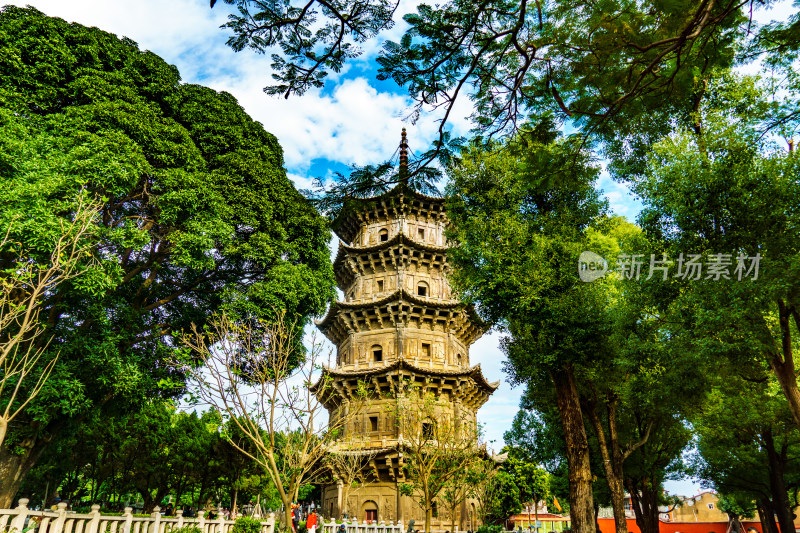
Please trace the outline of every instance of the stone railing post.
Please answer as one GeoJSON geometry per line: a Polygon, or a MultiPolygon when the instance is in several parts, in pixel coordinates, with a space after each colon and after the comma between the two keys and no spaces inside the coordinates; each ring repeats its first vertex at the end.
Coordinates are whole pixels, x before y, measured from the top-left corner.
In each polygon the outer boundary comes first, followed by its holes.
{"type": "Polygon", "coordinates": [[[62,533],[66,520],[66,512],[67,502],[61,502],[57,504],[57,517],[52,523],[48,529],[48,533],[62,533]]]}
{"type": "Polygon", "coordinates": [[[276,517],[274,512],[270,512],[268,516],[267,529],[266,533],[275,533],[276,529],[276,517]]]}
{"type": "Polygon", "coordinates": [[[18,501],[18,507],[16,508],[17,514],[11,522],[10,525],[11,530],[16,530],[16,533],[20,533],[23,531],[28,512],[27,504],[29,503],[29,499],[23,498],[18,501]]]}
{"type": "Polygon", "coordinates": [[[177,528],[179,529],[183,527],[184,523],[183,511],[182,509],[178,509],[175,513],[176,514],[177,522],[177,528]]]}
{"type": "Polygon", "coordinates": [[[88,514],[92,515],[85,533],[98,533],[101,516],[100,511],[99,513],[100,505],[98,504],[93,504],[91,507],[91,512],[88,514]]]}
{"type": "Polygon", "coordinates": [[[200,529],[201,533],[206,533],[205,511],[203,510],[198,510],[197,517],[197,527],[200,529]]]}
{"type": "Polygon", "coordinates": [[[124,510],[123,516],[125,519],[122,530],[122,533],[130,533],[132,528],[132,522],[133,516],[132,511],[132,507],[125,507],[124,510]]]}
{"type": "Polygon", "coordinates": [[[155,506],[151,515],[153,519],[153,526],[152,533],[160,533],[161,511],[160,506],[155,506]]]}
{"type": "Polygon", "coordinates": [[[216,533],[226,533],[226,527],[225,518],[223,512],[223,507],[220,505],[218,505],[217,513],[218,529],[216,533]]]}

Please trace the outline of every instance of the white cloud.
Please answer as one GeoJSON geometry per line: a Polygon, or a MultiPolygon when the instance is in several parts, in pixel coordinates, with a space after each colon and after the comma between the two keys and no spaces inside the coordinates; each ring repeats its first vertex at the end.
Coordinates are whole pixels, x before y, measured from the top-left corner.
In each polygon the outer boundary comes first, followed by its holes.
{"type": "Polygon", "coordinates": [[[262,122],[267,130],[276,135],[284,149],[287,167],[303,172],[314,158],[325,158],[347,164],[362,165],[381,161],[391,156],[399,142],[401,128],[406,125],[412,137],[431,139],[424,127],[403,124],[400,117],[408,102],[404,97],[379,92],[364,78],[343,80],[329,96],[322,96],[319,91],[310,92],[302,97],[279,98],[266,96],[260,88],[261,75],[250,77],[209,81],[209,85],[218,90],[225,90],[234,95],[253,118],[262,122]]]}

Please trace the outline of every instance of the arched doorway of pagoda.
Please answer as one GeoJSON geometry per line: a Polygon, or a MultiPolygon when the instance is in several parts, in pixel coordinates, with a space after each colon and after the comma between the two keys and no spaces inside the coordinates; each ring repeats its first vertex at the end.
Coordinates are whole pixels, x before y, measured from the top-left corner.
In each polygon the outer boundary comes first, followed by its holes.
{"type": "Polygon", "coordinates": [[[376,502],[372,500],[367,500],[362,504],[361,513],[365,520],[369,522],[377,522],[378,516],[378,506],[376,502]]]}

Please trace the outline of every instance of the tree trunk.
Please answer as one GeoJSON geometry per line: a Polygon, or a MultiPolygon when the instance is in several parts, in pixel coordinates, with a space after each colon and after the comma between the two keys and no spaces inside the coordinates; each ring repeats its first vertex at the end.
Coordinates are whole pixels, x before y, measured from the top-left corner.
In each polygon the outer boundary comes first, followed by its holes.
{"type": "Polygon", "coordinates": [[[199,510],[204,502],[203,499],[205,495],[206,486],[207,482],[206,475],[205,473],[202,478],[198,495],[196,503],[196,508],[199,510]]]}
{"type": "Polygon", "coordinates": [[[598,533],[602,533],[601,530],[599,522],[599,516],[600,508],[599,501],[595,500],[594,503],[594,517],[595,532],[598,533]]]}
{"type": "Polygon", "coordinates": [[[21,487],[25,477],[35,465],[48,445],[50,440],[32,437],[14,446],[15,450],[22,450],[22,454],[17,454],[4,444],[0,446],[0,509],[6,509],[14,507],[14,498],[21,487]]]}
{"type": "Polygon", "coordinates": [[[425,511],[425,533],[431,533],[431,528],[432,510],[430,506],[431,505],[428,505],[425,511]]]}
{"type": "Polygon", "coordinates": [[[757,502],[757,509],[762,527],[762,533],[780,533],[774,518],[774,512],[773,514],[771,503],[768,498],[760,498],[757,502]]]}
{"type": "Polygon", "coordinates": [[[184,476],[179,484],[176,490],[176,495],[175,506],[176,510],[180,504],[181,498],[184,491],[186,484],[186,480],[184,476]]]}
{"type": "Polygon", "coordinates": [[[602,422],[597,413],[596,404],[592,403],[587,406],[589,416],[597,436],[605,473],[610,493],[616,533],[628,533],[624,504],[624,491],[622,469],[622,459],[615,429],[615,409],[609,406],[608,410],[609,438],[607,438],[602,422]],[[613,450],[609,452],[609,444],[613,450]]]}
{"type": "Polygon", "coordinates": [[[568,365],[561,369],[550,373],[553,381],[566,444],[572,529],[576,533],[594,533],[595,527],[592,485],[592,477],[590,465],[589,448],[579,401],[579,397],[572,367],[568,365]]]}
{"type": "Polygon", "coordinates": [[[282,529],[281,530],[285,532],[291,531],[293,530],[293,526],[291,518],[292,514],[291,503],[292,503],[287,495],[281,490],[281,497],[282,503],[284,507],[284,511],[281,516],[282,516],[281,525],[282,529]]]}
{"type": "Polygon", "coordinates": [[[795,530],[786,486],[784,478],[785,462],[776,450],[773,435],[771,429],[767,429],[762,436],[768,459],[768,470],[771,496],[778,519],[779,526],[782,533],[794,533],[795,530]]]}
{"type": "Polygon", "coordinates": [[[634,480],[630,478],[627,480],[628,490],[631,497],[636,523],[642,533],[659,533],[658,504],[658,490],[659,486],[646,479],[634,480]]]}
{"type": "Polygon", "coordinates": [[[783,301],[778,299],[779,323],[781,330],[781,349],[779,353],[775,347],[768,327],[762,317],[762,326],[764,330],[765,341],[769,338],[768,350],[769,354],[769,364],[775,374],[787,400],[795,422],[800,428],[800,391],[798,387],[793,358],[792,343],[790,327],[790,318],[792,314],[792,309],[788,309],[783,301]]]}
{"type": "Polygon", "coordinates": [[[152,513],[153,509],[155,506],[155,501],[152,495],[148,489],[144,488],[136,488],[142,497],[143,501],[143,512],[147,514],[152,513]]]}

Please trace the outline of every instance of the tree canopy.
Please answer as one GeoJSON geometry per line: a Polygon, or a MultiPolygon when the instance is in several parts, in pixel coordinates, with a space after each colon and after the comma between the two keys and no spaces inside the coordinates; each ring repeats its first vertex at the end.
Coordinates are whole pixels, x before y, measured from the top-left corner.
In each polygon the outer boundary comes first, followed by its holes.
{"type": "MultiPolygon", "coordinates": [[[[42,304],[41,311],[51,341],[42,365],[61,352],[48,383],[10,430],[8,445],[0,449],[0,505],[8,505],[22,478],[54,432],[100,408],[134,409],[148,397],[180,394],[184,377],[167,363],[175,348],[174,337],[193,323],[201,328],[209,316],[222,309],[246,317],[274,318],[275,311],[284,310],[300,324],[322,311],[333,295],[333,277],[327,245],[330,235],[327,223],[287,179],[278,140],[246,114],[231,95],[192,84],[182,84],[177,70],[130,40],[47,16],[35,10],[6,6],[0,13],[0,185],[4,202],[0,226],[29,258],[46,259],[62,220],[71,218],[78,194],[87,193],[103,202],[83,275],[59,286],[42,304]]],[[[9,248],[0,255],[0,271],[14,264],[9,248]]]]}
{"type": "MultiPolygon", "coordinates": [[[[471,98],[479,131],[484,134],[514,132],[532,113],[541,116],[547,114],[604,138],[619,138],[638,125],[636,118],[644,113],[676,111],[688,116],[696,102],[695,92],[712,68],[733,66],[742,42],[755,27],[750,19],[753,9],[770,5],[770,1],[739,0],[711,1],[678,0],[645,2],[562,0],[552,2],[493,0],[482,1],[451,0],[441,3],[421,3],[414,12],[400,13],[409,26],[399,42],[385,42],[379,59],[381,79],[393,79],[408,92],[415,103],[412,118],[425,109],[442,108],[439,141],[443,141],[457,99],[471,98]]],[[[328,72],[339,72],[346,62],[362,53],[360,44],[376,37],[380,31],[392,27],[400,2],[389,0],[351,0],[335,3],[319,0],[265,4],[256,0],[224,0],[236,8],[225,27],[230,31],[229,45],[238,51],[246,47],[271,54],[274,83],[264,90],[287,97],[324,85],[328,72]]],[[[797,23],[777,26],[762,41],[771,45],[751,48],[751,58],[782,43],[784,49],[796,49],[797,23]]],[[[440,144],[425,159],[437,155],[440,144]]]]}

